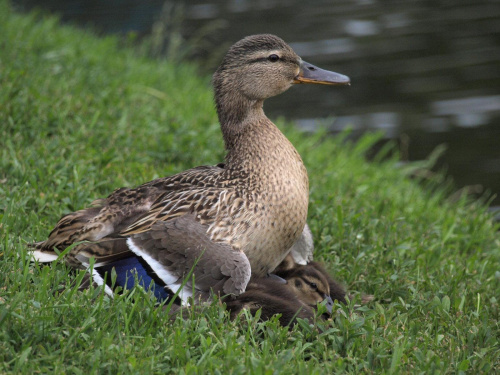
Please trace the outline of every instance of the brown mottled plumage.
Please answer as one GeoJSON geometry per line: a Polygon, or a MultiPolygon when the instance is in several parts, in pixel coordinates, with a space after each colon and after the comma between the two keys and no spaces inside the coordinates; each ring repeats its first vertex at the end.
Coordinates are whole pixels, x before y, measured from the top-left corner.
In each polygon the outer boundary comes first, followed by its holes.
{"type": "Polygon", "coordinates": [[[243,292],[251,274],[260,277],[267,275],[281,262],[302,233],[306,222],[308,203],[308,176],[299,154],[277,127],[266,117],[262,109],[263,101],[286,90],[294,83],[318,83],[344,85],[350,83],[347,77],[322,70],[302,61],[284,41],[273,35],[258,35],[245,38],[231,47],[213,77],[216,105],[227,152],[224,166],[202,166],[168,177],[157,179],[132,189],[120,188],[105,199],[97,201],[95,206],[66,215],[59,222],[46,240],[35,244],[34,257],[42,261],[55,260],[54,249],[62,250],[75,242],[86,241],[71,249],[66,261],[76,267],[86,266],[90,257],[96,258],[96,264],[104,264],[134,253],[144,258],[165,282],[178,288],[187,264],[194,264],[190,254],[202,254],[194,270],[195,280],[202,278],[209,264],[211,273],[219,275],[229,264],[216,262],[210,257],[221,252],[238,256],[226,258],[239,260],[230,267],[241,267],[237,272],[222,272],[225,278],[240,277],[232,285],[234,295],[243,292]],[[192,230],[200,242],[179,240],[191,236],[192,230]],[[188,262],[170,261],[182,257],[189,258],[188,262]]]}

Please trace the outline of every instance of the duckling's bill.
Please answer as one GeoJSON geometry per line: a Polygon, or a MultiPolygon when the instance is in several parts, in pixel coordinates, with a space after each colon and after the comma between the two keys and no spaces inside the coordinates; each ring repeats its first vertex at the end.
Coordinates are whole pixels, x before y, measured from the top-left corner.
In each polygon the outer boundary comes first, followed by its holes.
{"type": "Polygon", "coordinates": [[[299,74],[295,78],[293,82],[297,84],[304,83],[316,84],[337,85],[350,85],[350,78],[344,75],[334,72],[322,69],[304,61],[301,61],[299,74]]]}
{"type": "Polygon", "coordinates": [[[330,296],[326,295],[324,300],[322,302],[325,306],[329,314],[332,314],[333,306],[334,306],[334,302],[332,298],[330,296]]]}

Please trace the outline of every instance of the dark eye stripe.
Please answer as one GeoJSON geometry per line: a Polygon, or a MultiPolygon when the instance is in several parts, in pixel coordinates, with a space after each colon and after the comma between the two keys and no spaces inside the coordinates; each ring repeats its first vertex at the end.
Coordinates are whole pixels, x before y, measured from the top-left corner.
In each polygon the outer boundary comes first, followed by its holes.
{"type": "Polygon", "coordinates": [[[249,64],[257,63],[260,62],[267,61],[267,57],[263,58],[258,58],[248,61],[249,64]]]}

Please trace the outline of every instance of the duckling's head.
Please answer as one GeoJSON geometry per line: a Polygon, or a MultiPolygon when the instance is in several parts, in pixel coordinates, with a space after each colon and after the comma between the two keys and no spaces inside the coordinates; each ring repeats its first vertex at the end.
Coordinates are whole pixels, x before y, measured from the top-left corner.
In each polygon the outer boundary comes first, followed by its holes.
{"type": "Polygon", "coordinates": [[[279,37],[268,34],[260,34],[247,37],[239,41],[230,48],[213,77],[216,103],[221,123],[229,120],[242,121],[241,115],[245,113],[245,106],[261,107],[263,100],[281,93],[288,89],[293,83],[318,83],[334,85],[345,85],[350,83],[349,78],[340,74],[323,70],[305,62],[279,37]]]}
{"type": "Polygon", "coordinates": [[[326,301],[326,306],[330,313],[333,305],[333,302],[330,296],[330,291],[328,279],[315,267],[308,265],[303,266],[297,265],[297,266],[289,270],[283,275],[289,286],[301,301],[313,307],[321,302],[326,301]]]}

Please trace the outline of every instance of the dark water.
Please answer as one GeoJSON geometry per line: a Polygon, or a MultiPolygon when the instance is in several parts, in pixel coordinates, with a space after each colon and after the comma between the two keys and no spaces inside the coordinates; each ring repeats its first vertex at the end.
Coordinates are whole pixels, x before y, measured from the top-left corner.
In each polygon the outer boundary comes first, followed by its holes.
{"type": "MultiPolygon", "coordinates": [[[[359,132],[376,129],[385,131],[386,137],[401,140],[404,155],[410,160],[424,159],[437,145],[447,144],[447,151],[439,161],[453,177],[458,187],[471,186],[470,190],[478,194],[485,191],[500,194],[500,1],[451,0],[405,1],[346,0],[340,1],[266,0],[200,1],[168,2],[163,17],[171,29],[176,25],[187,40],[206,28],[206,49],[200,48],[195,55],[207,57],[224,51],[231,43],[247,35],[266,32],[280,35],[306,60],[319,66],[351,76],[352,86],[348,88],[312,87],[303,86],[266,102],[266,112],[271,116],[283,116],[308,129],[313,129],[320,123],[338,131],[348,126],[359,132]]],[[[104,33],[149,33],[154,22],[160,18],[164,1],[148,0],[22,0],[27,9],[34,5],[61,13],[63,20],[85,25],[92,24],[104,33]]],[[[500,205],[498,196],[492,204],[500,205]]]]}

